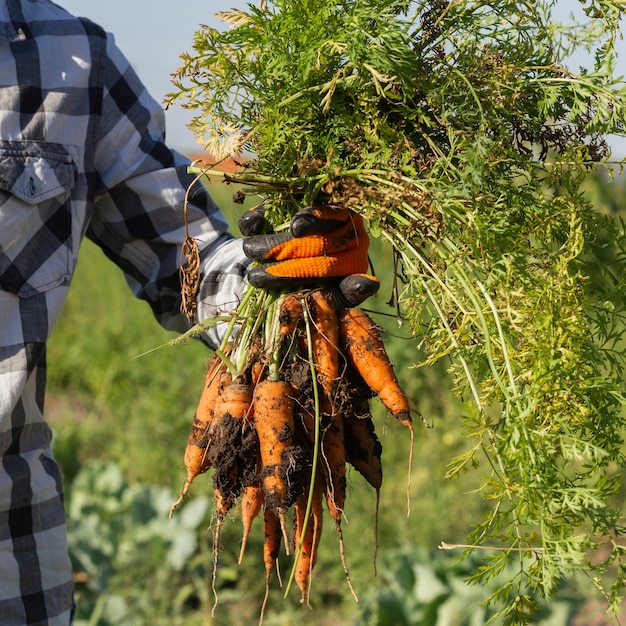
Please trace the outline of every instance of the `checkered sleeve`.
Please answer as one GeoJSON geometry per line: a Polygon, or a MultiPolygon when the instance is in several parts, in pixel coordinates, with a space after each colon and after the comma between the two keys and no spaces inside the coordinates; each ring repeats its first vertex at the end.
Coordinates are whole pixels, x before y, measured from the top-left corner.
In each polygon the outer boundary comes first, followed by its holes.
{"type": "MultiPolygon", "coordinates": [[[[122,269],[133,292],[149,303],[157,320],[166,328],[180,330],[186,329],[186,321],[180,313],[180,290],[179,267],[185,227],[183,206],[188,189],[187,213],[189,233],[198,243],[202,262],[202,280],[199,292],[199,312],[205,317],[233,307],[243,288],[247,264],[240,242],[228,235],[225,218],[201,184],[192,185],[194,178],[187,173],[188,161],[164,145],[164,116],[161,108],[148,94],[110,36],[101,68],[105,89],[95,154],[95,167],[99,182],[99,191],[87,235],[122,269]]],[[[219,338],[214,330],[207,338],[214,347],[219,338]]]]}

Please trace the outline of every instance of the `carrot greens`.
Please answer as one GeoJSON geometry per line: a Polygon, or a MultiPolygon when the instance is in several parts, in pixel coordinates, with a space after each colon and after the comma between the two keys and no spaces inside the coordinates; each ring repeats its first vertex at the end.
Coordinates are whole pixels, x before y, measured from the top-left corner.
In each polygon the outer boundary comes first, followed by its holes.
{"type": "Polygon", "coordinates": [[[241,153],[249,158],[241,172],[226,176],[265,198],[269,220],[279,228],[301,207],[317,201],[351,209],[365,217],[371,234],[387,240],[398,262],[399,305],[404,324],[427,351],[426,365],[449,357],[456,392],[466,400],[467,452],[450,461],[448,478],[483,464],[491,470],[480,489],[488,507],[485,520],[478,520],[466,546],[493,548],[472,578],[477,584],[496,576],[511,559],[518,562],[518,575],[493,596],[505,600],[504,623],[528,623],[537,607],[537,594],[550,597],[561,580],[580,570],[588,574],[617,609],[624,586],[623,520],[617,496],[624,464],[624,269],[626,240],[621,220],[598,212],[585,195],[585,179],[591,170],[601,166],[612,172],[608,136],[624,134],[626,88],[616,75],[615,41],[625,6],[616,0],[582,0],[582,18],[559,23],[553,0],[344,0],[270,0],[220,14],[225,29],[202,28],[182,60],[170,99],[196,112],[192,125],[199,141],[216,160],[241,153]],[[573,67],[573,53],[589,53],[590,68],[573,67]]]}

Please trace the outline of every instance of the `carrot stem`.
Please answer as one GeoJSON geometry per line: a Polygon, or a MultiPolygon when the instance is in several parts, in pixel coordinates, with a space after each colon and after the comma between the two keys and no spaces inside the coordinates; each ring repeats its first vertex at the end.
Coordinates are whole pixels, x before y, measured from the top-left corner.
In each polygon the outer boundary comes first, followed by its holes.
{"type": "Polygon", "coordinates": [[[221,348],[216,350],[214,354],[221,360],[229,371],[233,379],[237,376],[237,369],[235,365],[226,355],[221,348]]]}
{"type": "Polygon", "coordinates": [[[228,326],[219,349],[224,350],[226,346],[230,341],[235,328],[247,311],[253,298],[258,294],[259,291],[250,286],[248,286],[245,290],[241,301],[237,309],[237,313],[232,315],[228,326]]]}
{"type": "Polygon", "coordinates": [[[287,293],[285,290],[281,290],[269,309],[268,314],[269,321],[268,328],[268,344],[271,350],[271,354],[268,366],[268,379],[272,381],[278,381],[280,378],[280,342],[281,338],[280,315],[281,307],[287,293]]]}
{"type": "Polygon", "coordinates": [[[235,342],[236,347],[234,353],[234,358],[238,374],[244,371],[248,363],[250,349],[253,342],[251,339],[259,335],[259,327],[263,324],[264,320],[262,313],[266,305],[268,294],[264,289],[261,293],[255,294],[255,299],[248,302],[244,299],[238,309],[239,322],[241,326],[235,342]]]}

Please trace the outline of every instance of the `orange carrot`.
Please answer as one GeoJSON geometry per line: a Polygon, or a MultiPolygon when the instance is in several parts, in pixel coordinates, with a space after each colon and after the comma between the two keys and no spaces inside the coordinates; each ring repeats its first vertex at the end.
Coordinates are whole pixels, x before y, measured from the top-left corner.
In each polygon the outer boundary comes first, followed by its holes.
{"type": "Polygon", "coordinates": [[[265,380],[256,385],[254,392],[255,426],[258,439],[261,464],[261,478],[265,503],[279,518],[286,539],[286,530],[285,515],[287,510],[294,502],[302,486],[305,454],[302,447],[294,444],[293,438],[294,430],[294,391],[289,382],[265,380]]]}
{"type": "Polygon", "coordinates": [[[376,392],[384,405],[402,424],[410,428],[412,423],[408,398],[401,388],[386,352],[378,330],[375,324],[363,310],[356,308],[350,308],[342,311],[339,315],[339,330],[342,343],[342,348],[347,359],[372,390],[376,392]]]}
{"type": "Polygon", "coordinates": [[[242,542],[238,564],[242,563],[248,537],[254,520],[258,514],[263,504],[263,494],[261,486],[258,482],[244,487],[241,499],[241,511],[243,530],[242,542]]]}
{"type": "Polygon", "coordinates": [[[339,378],[338,323],[337,313],[332,297],[328,291],[319,289],[311,292],[308,298],[311,313],[312,325],[311,329],[312,353],[316,374],[323,391],[320,398],[320,411],[322,422],[326,421],[330,424],[324,429],[320,445],[324,464],[327,486],[327,502],[330,513],[336,524],[340,524],[345,498],[346,483],[345,478],[345,456],[343,434],[343,423],[334,401],[337,383],[339,378]]]}
{"type": "Polygon", "coordinates": [[[265,373],[263,364],[259,361],[255,361],[250,368],[250,372],[251,384],[254,386],[260,382],[265,373]]]}
{"type": "Polygon", "coordinates": [[[284,300],[281,306],[279,315],[280,329],[280,334],[282,338],[292,334],[295,330],[299,322],[303,316],[302,302],[300,294],[296,292],[287,295],[284,300]]]}
{"type": "MultiPolygon", "coordinates": [[[[264,507],[264,543],[263,547],[264,561],[266,573],[266,579],[265,594],[260,613],[260,618],[259,625],[261,625],[263,618],[269,594],[270,577],[277,565],[277,561],[280,550],[280,546],[283,535],[280,519],[269,507],[264,507]]],[[[279,582],[280,580],[280,573],[278,572],[279,582]]]]}
{"type": "MultiPolygon", "coordinates": [[[[343,416],[336,411],[330,421],[329,425],[323,429],[320,445],[321,449],[322,465],[327,481],[327,492],[326,496],[329,513],[337,525],[340,524],[346,496],[346,477],[345,462],[346,464],[343,416]]],[[[329,408],[326,397],[321,399],[322,411],[327,415],[329,408]]]]}
{"type": "Polygon", "coordinates": [[[215,354],[208,364],[204,387],[193,421],[192,426],[184,456],[184,462],[187,473],[186,478],[178,499],[171,508],[170,517],[186,496],[193,481],[197,476],[206,472],[211,466],[207,452],[209,440],[208,433],[214,414],[214,410],[219,395],[230,380],[230,376],[224,362],[215,354]]]}
{"type": "MultiPolygon", "coordinates": [[[[343,534],[341,524],[346,495],[345,443],[344,438],[343,416],[339,412],[335,411],[330,424],[323,431],[321,442],[321,454],[323,461],[322,466],[326,481],[326,501],[329,513],[335,522],[335,528],[339,541],[340,557],[349,588],[357,603],[358,598],[352,586],[345,557],[343,534]]],[[[322,410],[328,409],[327,398],[321,397],[322,410]]]]}
{"type": "Polygon", "coordinates": [[[242,461],[237,452],[241,449],[244,418],[248,417],[252,409],[252,389],[250,385],[233,382],[226,386],[217,403],[209,431],[211,445],[209,449],[209,459],[214,469],[213,480],[217,498],[217,507],[218,519],[224,516],[241,490],[242,461]]]}
{"type": "Polygon", "coordinates": [[[313,360],[317,377],[323,391],[320,398],[320,410],[322,422],[326,421],[330,424],[324,429],[321,441],[321,449],[325,467],[328,487],[327,500],[329,511],[336,524],[340,524],[345,498],[346,483],[345,474],[345,457],[343,423],[334,399],[339,378],[338,321],[337,313],[332,297],[328,291],[319,289],[313,291],[309,296],[312,322],[311,335],[313,360]]]}
{"type": "Polygon", "coordinates": [[[320,480],[316,480],[314,487],[311,511],[308,520],[306,520],[306,511],[308,494],[302,494],[295,502],[295,549],[297,556],[297,560],[295,572],[295,580],[301,592],[301,603],[308,602],[310,587],[311,574],[317,558],[317,551],[321,537],[323,520],[322,511],[322,502],[323,482],[320,476],[320,480]],[[306,521],[306,527],[303,538],[302,532],[306,521]],[[298,550],[301,542],[301,547],[299,553],[298,550]]]}
{"type": "Polygon", "coordinates": [[[409,429],[411,438],[407,487],[407,513],[410,514],[410,488],[414,433],[409,402],[397,379],[392,365],[387,355],[378,329],[369,316],[359,308],[350,308],[342,311],[339,316],[339,331],[342,349],[347,360],[372,390],[377,394],[384,405],[398,421],[409,429]]]}
{"type": "Polygon", "coordinates": [[[317,377],[328,399],[332,402],[339,374],[338,358],[339,354],[338,348],[339,342],[337,312],[331,296],[327,291],[318,289],[311,292],[308,301],[311,310],[312,326],[311,331],[313,360],[317,377]]]}
{"type": "Polygon", "coordinates": [[[264,561],[266,572],[268,578],[274,570],[280,550],[280,546],[283,535],[280,526],[280,520],[269,507],[264,507],[264,561]]]}
{"type": "MultiPolygon", "coordinates": [[[[255,424],[259,445],[262,468],[262,482],[266,505],[278,515],[283,514],[293,503],[300,485],[294,478],[293,471],[298,469],[298,459],[293,457],[302,456],[295,448],[293,441],[294,425],[294,391],[289,382],[265,380],[257,385],[254,390],[255,424]]],[[[302,466],[298,470],[302,473],[302,466]]]]}
{"type": "MultiPolygon", "coordinates": [[[[311,292],[307,298],[311,319],[311,349],[316,375],[322,390],[319,401],[319,407],[322,430],[320,449],[328,510],[335,523],[336,531],[339,539],[341,560],[349,587],[356,600],[356,595],[352,587],[345,559],[343,536],[341,522],[346,494],[345,449],[343,420],[335,399],[339,378],[339,337],[337,312],[331,294],[325,290],[318,289],[311,292]]],[[[304,407],[300,412],[303,426],[310,441],[315,423],[311,419],[312,414],[304,407]]]]}
{"type": "MultiPolygon", "coordinates": [[[[320,428],[321,434],[319,443],[320,459],[320,469],[316,481],[316,490],[318,486],[325,495],[329,512],[334,521],[340,544],[340,553],[342,562],[351,591],[355,595],[351,585],[345,560],[343,537],[341,526],[342,517],[346,496],[346,464],[343,418],[337,407],[333,407],[328,397],[323,393],[320,398],[320,428]]],[[[296,412],[298,429],[300,436],[307,440],[311,445],[315,445],[315,414],[308,409],[303,398],[299,397],[298,407],[296,412]]]]}
{"type": "Polygon", "coordinates": [[[212,587],[215,598],[213,611],[217,605],[216,580],[219,552],[219,538],[222,524],[225,517],[242,488],[242,473],[243,461],[240,457],[239,451],[241,447],[244,418],[249,415],[252,409],[252,386],[233,381],[225,387],[218,400],[209,430],[210,447],[209,452],[210,460],[214,469],[213,478],[215,500],[216,522],[213,533],[213,566],[212,587]]]}

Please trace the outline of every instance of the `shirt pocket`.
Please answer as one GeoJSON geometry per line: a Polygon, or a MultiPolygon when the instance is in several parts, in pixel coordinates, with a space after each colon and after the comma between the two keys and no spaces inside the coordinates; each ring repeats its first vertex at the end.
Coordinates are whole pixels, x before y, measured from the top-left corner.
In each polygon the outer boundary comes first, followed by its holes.
{"type": "Polygon", "coordinates": [[[0,289],[13,293],[21,297],[27,297],[44,292],[69,281],[73,270],[72,233],[72,220],[70,195],[77,178],[77,168],[74,160],[66,147],[60,144],[34,141],[0,141],[0,289]]]}

